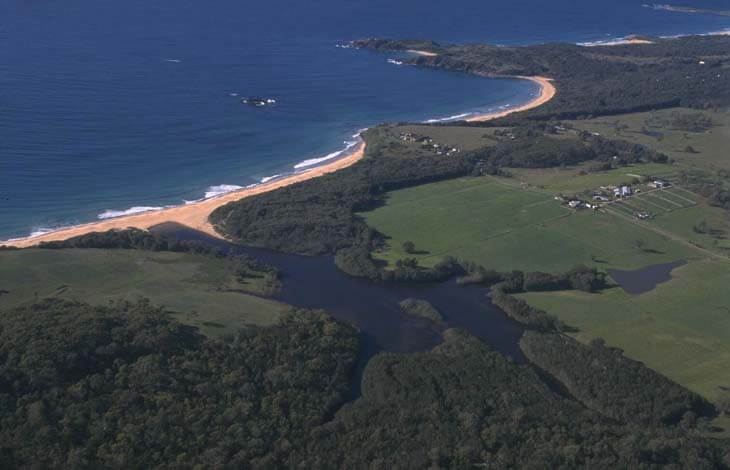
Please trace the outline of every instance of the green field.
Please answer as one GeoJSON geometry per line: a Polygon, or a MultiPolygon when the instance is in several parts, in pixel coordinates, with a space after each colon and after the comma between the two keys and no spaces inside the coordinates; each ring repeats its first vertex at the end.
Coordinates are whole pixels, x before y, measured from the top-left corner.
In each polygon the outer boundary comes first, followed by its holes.
{"type": "Polygon", "coordinates": [[[487,267],[502,270],[522,269],[554,272],[567,270],[580,263],[596,266],[600,269],[611,267],[630,269],[656,263],[702,257],[706,255],[686,244],[677,242],[644,227],[608,213],[585,211],[574,212],[563,207],[548,194],[509,185],[496,178],[482,177],[451,180],[397,191],[390,194],[385,206],[363,214],[368,224],[389,237],[387,248],[374,256],[392,263],[398,259],[410,256],[403,251],[402,244],[407,240],[415,242],[417,257],[422,265],[433,265],[446,255],[477,262],[487,267]]]}
{"type": "Polygon", "coordinates": [[[9,308],[26,304],[48,297],[82,300],[94,304],[103,304],[116,299],[134,299],[145,297],[171,311],[178,320],[200,328],[203,333],[213,335],[228,333],[250,324],[266,325],[275,322],[287,307],[279,303],[239,291],[257,292],[261,288],[255,281],[250,284],[240,284],[234,277],[233,264],[227,260],[182,253],[123,250],[79,249],[49,250],[29,249],[25,250],[0,252],[0,290],[7,292],[0,296],[0,308],[9,308]]]}
{"type": "Polygon", "coordinates": [[[724,398],[723,386],[730,386],[730,291],[730,263],[722,259],[710,260],[710,255],[693,244],[726,256],[728,244],[721,233],[730,232],[730,222],[725,211],[696,202],[701,200],[676,188],[660,192],[661,198],[651,198],[645,194],[626,201],[637,209],[627,210],[625,219],[609,212],[568,211],[545,192],[509,185],[501,179],[482,177],[446,181],[392,192],[386,205],[372,212],[363,214],[370,225],[390,237],[388,249],[374,255],[389,262],[408,256],[400,247],[406,239],[415,242],[421,264],[430,266],[445,255],[451,255],[500,270],[518,269],[557,272],[581,263],[601,268],[633,269],[656,263],[686,259],[690,264],[675,270],[675,279],[639,296],[630,296],[618,287],[594,295],[575,292],[523,295],[527,301],[558,316],[566,323],[579,329],[578,338],[584,342],[600,335],[611,346],[621,347],[627,354],[712,400],[724,398]],[[652,207],[652,203],[669,208],[648,222],[637,222],[633,216],[634,210],[652,207]],[[703,233],[695,230],[704,220],[703,233]]]}
{"type": "Polygon", "coordinates": [[[730,113],[725,112],[701,111],[701,113],[713,121],[714,125],[709,131],[691,132],[674,128],[666,123],[674,113],[696,113],[700,111],[692,109],[674,108],[662,110],[583,120],[565,121],[577,129],[597,132],[606,137],[630,141],[651,147],[666,154],[679,164],[685,166],[702,166],[708,168],[719,168],[730,169],[730,156],[727,151],[727,146],[730,141],[730,113]],[[685,152],[687,146],[693,147],[697,153],[685,152]],[[656,134],[651,136],[644,131],[656,134]]]}
{"type": "Polygon", "coordinates": [[[496,130],[501,128],[486,128],[454,126],[437,126],[417,125],[399,125],[388,128],[388,133],[390,136],[397,137],[402,133],[410,132],[418,136],[427,136],[432,138],[436,142],[451,147],[457,147],[463,150],[471,150],[496,144],[497,140],[490,138],[496,130]]]}
{"type": "Polygon", "coordinates": [[[576,335],[579,340],[586,342],[595,337],[603,337],[608,345],[622,348],[628,356],[641,361],[672,379],[712,400],[730,397],[721,387],[730,387],[730,288],[730,264],[708,260],[692,262],[673,271],[671,280],[644,294],[632,296],[617,287],[598,294],[587,294],[574,291],[554,293],[527,293],[520,296],[533,305],[554,314],[568,324],[580,330],[576,335]]]}
{"type": "Polygon", "coordinates": [[[568,167],[541,169],[534,169],[510,168],[509,171],[517,181],[534,186],[554,194],[578,194],[586,190],[623,182],[629,182],[637,176],[649,176],[662,177],[671,179],[676,171],[675,167],[671,165],[653,163],[632,165],[607,171],[589,172],[588,168],[594,163],[590,162],[585,164],[568,167]]]}

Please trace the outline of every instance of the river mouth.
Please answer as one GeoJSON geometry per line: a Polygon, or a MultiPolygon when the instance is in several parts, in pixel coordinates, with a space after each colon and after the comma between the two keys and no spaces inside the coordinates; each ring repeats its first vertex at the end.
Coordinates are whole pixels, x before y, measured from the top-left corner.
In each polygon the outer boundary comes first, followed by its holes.
{"type": "Polygon", "coordinates": [[[197,240],[235,252],[248,254],[279,269],[282,273],[282,289],[271,298],[296,307],[325,310],[337,319],[355,326],[362,334],[361,352],[365,360],[380,351],[403,353],[425,351],[442,342],[442,332],[449,328],[463,328],[496,350],[520,363],[524,363],[525,359],[519,347],[519,341],[525,329],[522,325],[508,317],[489,300],[489,288],[473,286],[460,286],[453,280],[440,283],[418,284],[398,284],[375,282],[351,277],[338,270],[332,257],[320,256],[313,257],[285,254],[232,244],[176,224],[162,224],[153,229],[154,233],[180,240],[197,240]],[[402,312],[397,303],[408,298],[417,298],[429,301],[444,317],[444,323],[436,323],[428,319],[409,315],[402,312]]]}
{"type": "Polygon", "coordinates": [[[625,292],[632,295],[639,295],[651,291],[661,283],[668,282],[671,278],[671,273],[674,269],[687,264],[687,260],[680,260],[673,262],[650,265],[645,267],[634,270],[628,270],[608,269],[607,271],[611,278],[618,283],[625,292]]]}

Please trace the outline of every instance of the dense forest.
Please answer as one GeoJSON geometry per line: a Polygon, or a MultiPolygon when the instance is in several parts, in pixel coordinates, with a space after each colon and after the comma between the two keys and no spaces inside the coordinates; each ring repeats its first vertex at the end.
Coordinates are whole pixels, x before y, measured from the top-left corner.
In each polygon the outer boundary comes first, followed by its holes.
{"type": "Polygon", "coordinates": [[[520,341],[521,348],[532,362],[545,370],[567,387],[569,392],[588,407],[619,421],[644,425],[681,423],[692,426],[698,416],[711,414],[713,407],[707,401],[675,384],[664,377],[639,363],[623,356],[621,350],[606,347],[601,340],[594,340],[589,348],[568,337],[556,334],[542,334],[527,332],[520,341]]]}
{"type": "Polygon", "coordinates": [[[441,45],[424,41],[395,41],[383,39],[369,39],[354,41],[353,46],[385,51],[399,51],[418,48],[437,53],[437,56],[420,56],[409,60],[412,64],[493,76],[546,76],[554,79],[558,92],[554,99],[528,114],[535,117],[577,118],[582,116],[615,114],[677,106],[704,108],[727,106],[730,102],[730,89],[727,85],[727,69],[730,64],[730,38],[722,36],[707,36],[669,39],[654,39],[654,44],[637,44],[618,46],[587,47],[570,44],[548,44],[519,47],[502,47],[476,44],[462,45],[441,45]]]}
{"type": "Polygon", "coordinates": [[[358,343],[355,331],[320,312],[293,311],[274,327],[248,330],[226,340],[210,340],[168,318],[164,312],[145,303],[95,307],[82,304],[51,300],[31,307],[2,313],[0,322],[0,468],[120,468],[271,468],[287,461],[293,443],[309,437],[312,428],[326,421],[350,395],[350,373],[356,358],[358,343]]]}
{"type": "Polygon", "coordinates": [[[462,330],[446,330],[443,343],[431,351],[412,354],[381,353],[369,361],[362,378],[362,396],[349,402],[358,345],[357,333],[320,312],[293,310],[275,326],[250,329],[221,340],[210,340],[168,318],[163,311],[144,302],[97,307],[64,301],[47,301],[30,307],[2,313],[0,323],[0,467],[5,468],[429,468],[576,468],[729,468],[730,450],[726,442],[701,437],[709,410],[700,399],[617,352],[553,339],[553,335],[528,335],[529,351],[540,351],[542,368],[563,371],[566,358],[575,358],[577,368],[566,372],[572,380],[578,372],[585,378],[569,382],[572,396],[543,379],[540,370],[514,363],[462,330]],[[598,363],[601,373],[586,372],[598,363]]]}

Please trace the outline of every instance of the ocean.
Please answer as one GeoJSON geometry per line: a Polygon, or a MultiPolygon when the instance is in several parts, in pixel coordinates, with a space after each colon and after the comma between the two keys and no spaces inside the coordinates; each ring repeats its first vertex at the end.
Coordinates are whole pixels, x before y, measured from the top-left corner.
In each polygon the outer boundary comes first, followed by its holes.
{"type": "MultiPolygon", "coordinates": [[[[97,0],[0,0],[0,240],[149,209],[183,204],[321,164],[355,143],[357,131],[384,121],[421,121],[455,118],[527,102],[538,91],[535,84],[520,80],[483,78],[388,63],[389,55],[336,47],[350,40],[365,37],[428,38],[444,43],[481,42],[510,45],[555,41],[574,42],[610,41],[633,33],[663,36],[713,32],[730,28],[730,17],[653,10],[639,1],[557,1],[519,0],[508,2],[465,0],[447,4],[434,1],[270,0],[265,2],[222,0],[213,3],[193,0],[125,1],[97,0]],[[276,103],[261,109],[241,104],[245,95],[276,99],[276,103]]],[[[682,6],[728,10],[728,1],[685,1],[682,6]]]]}

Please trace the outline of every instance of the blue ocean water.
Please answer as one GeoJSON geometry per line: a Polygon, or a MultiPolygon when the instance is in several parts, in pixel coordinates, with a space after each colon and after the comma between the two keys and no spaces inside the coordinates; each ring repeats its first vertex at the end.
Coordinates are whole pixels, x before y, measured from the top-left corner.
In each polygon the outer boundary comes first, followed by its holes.
{"type": "MultiPolygon", "coordinates": [[[[435,1],[269,0],[265,2],[222,0],[213,3],[196,0],[123,1],[101,0],[0,0],[0,239],[24,236],[31,232],[91,221],[141,208],[175,205],[294,170],[300,162],[329,156],[351,142],[357,130],[384,121],[438,119],[525,102],[537,91],[532,83],[518,80],[495,80],[388,64],[385,55],[335,47],[337,43],[362,37],[430,38],[442,42],[479,42],[523,44],[551,41],[583,42],[612,39],[630,34],[675,35],[730,29],[730,18],[652,10],[633,0],[594,1],[560,0],[551,1],[519,0],[507,2],[464,0],[447,4],[435,1]],[[257,110],[241,104],[240,97],[249,95],[276,98],[277,105],[257,110]]],[[[683,6],[728,10],[728,0],[684,1],[683,6]]]]}

